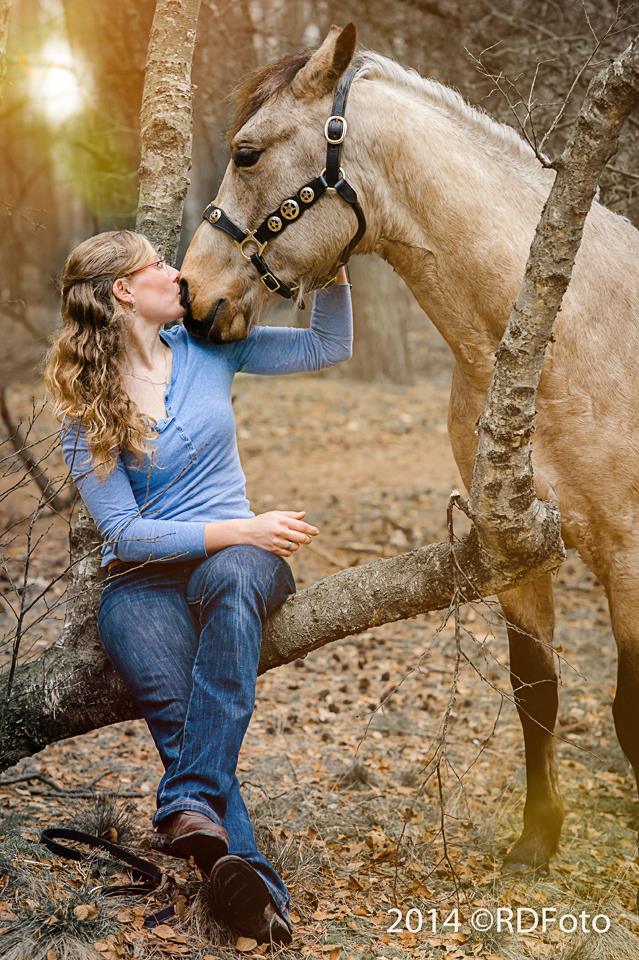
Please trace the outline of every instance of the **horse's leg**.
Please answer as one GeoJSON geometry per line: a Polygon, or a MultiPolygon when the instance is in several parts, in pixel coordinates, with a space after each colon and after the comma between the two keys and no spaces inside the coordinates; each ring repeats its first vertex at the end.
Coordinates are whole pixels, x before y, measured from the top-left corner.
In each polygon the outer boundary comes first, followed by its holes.
{"type": "MultiPolygon", "coordinates": [[[[563,817],[563,807],[559,793],[554,739],[553,734],[558,704],[557,676],[553,654],[550,649],[554,625],[554,609],[550,574],[499,596],[506,619],[512,624],[508,628],[511,680],[524,735],[527,777],[527,797],[524,812],[524,827],[520,838],[506,856],[506,867],[513,870],[537,868],[545,865],[557,848],[563,817]]],[[[476,444],[475,423],[485,403],[485,394],[474,392],[457,364],[454,369],[449,408],[448,429],[455,460],[468,490],[470,486],[476,444]]]]}
{"type": "Polygon", "coordinates": [[[617,734],[621,747],[632,766],[639,789],[639,564],[637,556],[624,559],[617,553],[607,577],[606,587],[613,630],[618,650],[617,687],[613,705],[613,715],[617,734]]]}
{"type": "Polygon", "coordinates": [[[551,577],[547,574],[529,583],[500,595],[499,599],[508,624],[511,682],[524,735],[527,781],[527,792],[521,836],[505,857],[504,868],[511,871],[545,868],[550,858],[557,850],[563,818],[563,806],[559,792],[555,744],[553,734],[558,706],[558,681],[554,655],[551,649],[554,624],[554,613],[551,577]]]}

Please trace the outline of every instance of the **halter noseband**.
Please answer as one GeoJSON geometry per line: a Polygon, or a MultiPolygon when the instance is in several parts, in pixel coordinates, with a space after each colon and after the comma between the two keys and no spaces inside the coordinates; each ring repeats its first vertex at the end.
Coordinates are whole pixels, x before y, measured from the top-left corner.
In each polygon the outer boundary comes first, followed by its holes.
{"type": "Polygon", "coordinates": [[[341,253],[335,268],[335,273],[345,264],[366,230],[366,220],[355,190],[345,179],[340,164],[342,146],[348,127],[344,114],[348,95],[356,69],[351,67],[342,77],[337,87],[330,116],[324,127],[324,134],[327,142],[326,167],[319,176],[305,185],[293,196],[287,197],[276,210],[266,216],[260,225],[253,231],[245,232],[233,222],[221,208],[214,203],[209,204],[203,212],[203,218],[214,227],[227,233],[239,247],[241,254],[254,265],[264,286],[271,292],[290,300],[300,285],[287,283],[271,271],[263,257],[267,245],[296,221],[327,192],[336,193],[351,206],[357,217],[358,225],[356,233],[341,253]],[[250,246],[255,248],[251,253],[250,246]]]}

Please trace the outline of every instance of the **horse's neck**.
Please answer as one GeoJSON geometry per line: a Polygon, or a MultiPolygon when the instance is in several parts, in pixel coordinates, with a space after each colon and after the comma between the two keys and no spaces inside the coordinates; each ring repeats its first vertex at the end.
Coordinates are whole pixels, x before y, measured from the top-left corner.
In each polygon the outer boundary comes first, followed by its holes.
{"type": "Polygon", "coordinates": [[[499,145],[487,148],[470,125],[465,130],[463,120],[450,118],[444,111],[374,80],[377,119],[361,121],[371,129],[361,133],[384,145],[383,151],[373,151],[363,163],[367,165],[365,193],[371,197],[370,226],[371,248],[394,266],[451,347],[461,365],[482,376],[492,368],[492,356],[522,278],[530,242],[549,186],[505,150],[500,154],[499,145]]]}

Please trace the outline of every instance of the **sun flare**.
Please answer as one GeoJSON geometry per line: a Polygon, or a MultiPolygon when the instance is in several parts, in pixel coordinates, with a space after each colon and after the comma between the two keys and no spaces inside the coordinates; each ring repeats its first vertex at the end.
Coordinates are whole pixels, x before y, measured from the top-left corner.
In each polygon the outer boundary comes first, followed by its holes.
{"type": "Polygon", "coordinates": [[[55,39],[46,44],[41,51],[38,65],[32,70],[32,92],[33,98],[49,119],[53,121],[64,120],[79,110],[82,104],[82,97],[75,73],[71,51],[67,43],[61,39],[55,39]]]}

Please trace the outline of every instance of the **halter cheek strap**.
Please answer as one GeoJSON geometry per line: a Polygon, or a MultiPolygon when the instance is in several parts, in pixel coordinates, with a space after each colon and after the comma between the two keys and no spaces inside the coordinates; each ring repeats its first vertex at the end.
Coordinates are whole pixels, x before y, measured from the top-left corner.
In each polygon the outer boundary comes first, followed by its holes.
{"type": "Polygon", "coordinates": [[[242,255],[253,264],[266,288],[284,298],[291,299],[300,285],[288,283],[276,275],[269,267],[263,256],[266,247],[309,209],[317,203],[325,193],[335,193],[351,206],[357,217],[357,231],[340,255],[335,266],[335,273],[345,264],[366,231],[366,220],[355,190],[345,179],[340,164],[342,146],[348,127],[345,115],[346,101],[356,69],[351,67],[342,77],[337,87],[330,116],[326,122],[324,131],[327,147],[325,168],[320,175],[300,188],[298,192],[282,201],[279,207],[266,216],[260,225],[253,231],[246,232],[236,225],[222,209],[214,203],[209,204],[203,212],[203,219],[232,238],[238,246],[242,255]]]}

